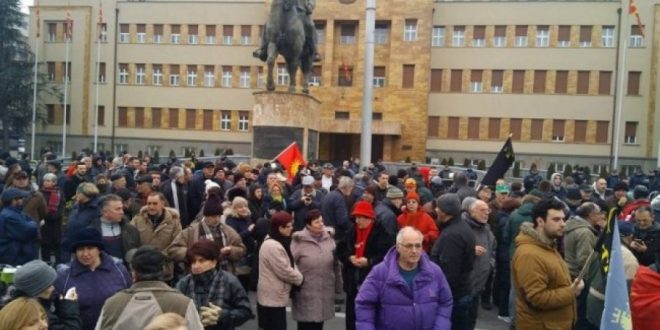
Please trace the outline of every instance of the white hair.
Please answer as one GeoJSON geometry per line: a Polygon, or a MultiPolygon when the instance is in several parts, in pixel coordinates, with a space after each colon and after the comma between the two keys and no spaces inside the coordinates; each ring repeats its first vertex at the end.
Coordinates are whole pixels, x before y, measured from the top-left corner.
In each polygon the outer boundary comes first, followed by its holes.
{"type": "Polygon", "coordinates": [[[417,233],[423,240],[423,234],[417,229],[411,226],[406,226],[399,230],[397,234],[396,239],[396,243],[399,244],[402,242],[404,234],[412,232],[413,233],[417,233]]]}

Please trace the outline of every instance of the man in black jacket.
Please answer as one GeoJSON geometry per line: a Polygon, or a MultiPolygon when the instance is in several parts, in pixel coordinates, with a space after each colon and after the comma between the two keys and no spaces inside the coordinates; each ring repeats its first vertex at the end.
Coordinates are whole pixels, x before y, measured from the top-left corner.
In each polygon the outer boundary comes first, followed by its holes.
{"type": "Polygon", "coordinates": [[[452,292],[454,303],[452,313],[452,330],[472,329],[469,321],[469,313],[473,297],[470,293],[470,283],[468,274],[472,271],[475,257],[475,238],[468,224],[461,220],[460,214],[461,206],[459,197],[455,194],[450,193],[437,197],[435,210],[438,215],[438,221],[441,232],[431,251],[431,260],[438,264],[444,272],[452,292]]]}

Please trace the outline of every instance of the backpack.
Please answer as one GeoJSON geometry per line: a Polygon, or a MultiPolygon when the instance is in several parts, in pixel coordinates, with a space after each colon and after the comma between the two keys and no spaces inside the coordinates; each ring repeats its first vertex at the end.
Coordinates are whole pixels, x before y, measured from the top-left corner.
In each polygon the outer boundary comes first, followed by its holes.
{"type": "Polygon", "coordinates": [[[148,325],[154,317],[163,314],[162,308],[153,293],[154,291],[171,292],[179,292],[174,289],[163,289],[145,288],[143,289],[127,289],[122,291],[131,295],[130,299],[121,313],[118,318],[112,329],[142,329],[148,325]]]}

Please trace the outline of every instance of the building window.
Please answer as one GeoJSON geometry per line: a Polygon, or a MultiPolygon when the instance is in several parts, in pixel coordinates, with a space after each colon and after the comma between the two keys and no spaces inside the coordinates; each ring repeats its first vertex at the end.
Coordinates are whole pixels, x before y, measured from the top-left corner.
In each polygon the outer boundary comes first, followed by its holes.
{"type": "Polygon", "coordinates": [[[350,119],[350,115],[348,111],[335,111],[335,119],[338,120],[346,120],[350,119]]]}
{"type": "Polygon", "coordinates": [[[555,94],[566,94],[567,92],[568,78],[568,71],[557,71],[556,73],[555,86],[555,94]]]}
{"type": "Polygon", "coordinates": [[[204,86],[207,87],[215,87],[215,83],[214,66],[207,65],[206,67],[205,65],[204,76],[204,86]]]}
{"type": "Polygon", "coordinates": [[[591,47],[592,43],[592,26],[580,26],[580,40],[579,38],[580,43],[580,47],[584,47],[586,48],[591,47]]]}
{"type": "Polygon", "coordinates": [[[570,47],[571,43],[570,39],[571,27],[570,25],[560,25],[558,28],[558,41],[557,46],[560,47],[570,47]]]}
{"type": "Polygon", "coordinates": [[[629,71],[628,74],[628,78],[627,95],[632,95],[636,96],[640,95],[640,84],[641,72],[633,71],[629,71]]]}
{"type": "Polygon", "coordinates": [[[356,24],[354,23],[344,23],[340,25],[340,43],[343,44],[354,44],[356,40],[355,36],[356,24]]]}
{"type": "Polygon", "coordinates": [[[506,26],[500,26],[502,25],[498,26],[495,26],[494,33],[493,42],[493,46],[496,47],[506,47],[506,26]]]}
{"type": "MultiPolygon", "coordinates": [[[[353,68],[354,67],[343,64],[339,67],[338,74],[338,86],[342,86],[347,87],[352,86],[353,68]]],[[[288,80],[288,72],[287,74],[287,82],[288,80]]]]}
{"type": "Polygon", "coordinates": [[[437,116],[429,116],[428,118],[427,135],[430,137],[439,137],[439,117],[437,116]]]}
{"type": "Polygon", "coordinates": [[[372,120],[375,121],[382,121],[383,117],[383,114],[380,112],[373,112],[372,115],[372,120]]]}
{"type": "Polygon", "coordinates": [[[124,144],[116,143],[114,146],[114,148],[113,153],[116,155],[121,154],[125,152],[128,152],[128,144],[124,144]]]}
{"type": "Polygon", "coordinates": [[[610,94],[611,82],[612,72],[610,71],[600,71],[599,76],[599,95],[608,95],[610,94]]]}
{"type": "Polygon", "coordinates": [[[481,25],[479,25],[473,27],[473,33],[472,46],[475,47],[484,47],[485,45],[485,26],[481,25]]]}
{"type": "Polygon", "coordinates": [[[118,124],[116,124],[120,127],[127,127],[128,117],[128,109],[125,107],[118,107],[118,124]]]}
{"type": "Polygon", "coordinates": [[[216,26],[214,25],[207,25],[205,26],[206,32],[206,38],[205,43],[211,45],[216,43],[216,26]]]}
{"type": "Polygon", "coordinates": [[[582,143],[586,142],[587,121],[585,120],[575,120],[574,125],[574,142],[578,142],[582,143]]]}
{"type": "Polygon", "coordinates": [[[542,140],[543,130],[543,119],[533,119],[531,120],[531,124],[530,139],[533,141],[538,141],[542,140]]]}
{"type": "Polygon", "coordinates": [[[48,23],[48,42],[56,42],[57,40],[57,23],[48,23]]]}
{"type": "Polygon", "coordinates": [[[97,119],[97,125],[100,126],[104,126],[105,124],[105,108],[103,105],[99,105],[98,107],[97,105],[97,115],[96,113],[97,119]]]}
{"type": "Polygon", "coordinates": [[[546,24],[541,26],[537,26],[536,41],[536,47],[548,47],[549,45],[549,41],[550,37],[549,28],[546,24]]]}
{"type": "Polygon", "coordinates": [[[596,126],[596,143],[606,143],[608,142],[609,132],[609,122],[607,121],[597,121],[596,126]]]}
{"type": "Polygon", "coordinates": [[[102,43],[106,43],[108,41],[107,36],[107,25],[106,23],[102,23],[100,28],[100,32],[99,36],[100,40],[102,43]]]}
{"type": "Polygon", "coordinates": [[[453,30],[452,41],[452,46],[455,47],[463,47],[465,43],[465,26],[454,26],[453,30]]]}
{"type": "Polygon", "coordinates": [[[509,131],[512,135],[512,139],[518,141],[521,139],[522,125],[522,119],[518,118],[511,118],[510,121],[510,127],[509,131]]]}
{"type": "Polygon", "coordinates": [[[386,44],[388,43],[389,31],[389,24],[387,23],[376,23],[374,33],[374,40],[375,44],[386,44]]]}
{"type": "Polygon", "coordinates": [[[170,73],[169,78],[170,86],[179,86],[179,79],[180,72],[179,65],[170,65],[170,73]]]}
{"type": "Polygon", "coordinates": [[[194,109],[186,109],[186,128],[189,129],[196,129],[196,112],[198,112],[194,109]]]}
{"type": "Polygon", "coordinates": [[[128,84],[128,65],[126,64],[119,64],[119,84],[128,84]]]}
{"type": "Polygon", "coordinates": [[[385,86],[385,81],[386,83],[385,76],[385,67],[381,66],[377,66],[379,67],[374,67],[373,82],[373,87],[376,88],[381,88],[385,86]]]}
{"type": "Polygon", "coordinates": [[[136,41],[138,43],[145,43],[146,41],[146,28],[145,24],[137,24],[137,28],[136,41]]]}
{"type": "Polygon", "coordinates": [[[417,19],[406,19],[405,22],[404,30],[403,41],[416,41],[417,39],[417,19]]]}
{"type": "Polygon", "coordinates": [[[250,69],[249,67],[241,67],[240,72],[240,81],[239,83],[241,88],[250,88],[250,82],[251,78],[250,69]]]}
{"type": "Polygon", "coordinates": [[[232,87],[232,67],[230,66],[223,66],[222,69],[222,77],[221,86],[224,87],[232,87]]]}
{"type": "Polygon", "coordinates": [[[404,64],[403,67],[402,88],[413,88],[414,86],[415,69],[415,65],[413,64],[404,64]]]}
{"type": "Polygon", "coordinates": [[[146,147],[146,151],[148,155],[153,155],[157,152],[160,152],[161,146],[157,145],[149,145],[146,147]]]}
{"type": "Polygon", "coordinates": [[[158,64],[154,64],[153,66],[152,64],[152,77],[153,85],[158,86],[162,86],[163,82],[163,80],[162,65],[158,64]]]}
{"type": "Polygon", "coordinates": [[[265,77],[262,66],[259,66],[257,70],[257,88],[263,88],[265,85],[265,77]]]}
{"type": "Polygon", "coordinates": [[[491,139],[499,139],[500,137],[500,133],[501,119],[499,118],[489,118],[489,123],[488,138],[491,139]]]}
{"type": "Polygon", "coordinates": [[[119,43],[129,43],[130,41],[129,24],[120,24],[119,43]]]}
{"type": "Polygon", "coordinates": [[[528,26],[526,25],[517,25],[515,28],[515,47],[526,47],[528,43],[527,41],[528,39],[527,35],[528,31],[528,26]]]}
{"type": "Polygon", "coordinates": [[[479,134],[480,118],[473,117],[469,117],[468,120],[468,139],[479,139],[479,134]]]}
{"type": "Polygon", "coordinates": [[[163,42],[163,25],[161,24],[154,24],[153,27],[153,43],[155,44],[159,44],[163,42]]]}
{"type": "Polygon", "coordinates": [[[502,93],[503,91],[503,70],[494,70],[492,71],[491,80],[491,84],[490,91],[493,93],[502,93]]]}
{"type": "Polygon", "coordinates": [[[54,62],[47,62],[47,79],[50,81],[55,81],[56,76],[55,71],[56,73],[56,63],[54,62]]]}
{"type": "Polygon", "coordinates": [[[140,107],[141,108],[135,108],[135,127],[138,128],[143,128],[144,126],[144,108],[140,107]]]}
{"type": "MultiPolygon", "coordinates": [[[[161,126],[161,122],[162,112],[161,108],[151,108],[151,121],[152,119],[151,126],[153,128],[160,128],[161,126]]],[[[149,153],[152,154],[154,153],[149,153]]]]}
{"type": "Polygon", "coordinates": [[[481,93],[483,90],[483,84],[482,80],[483,72],[482,70],[471,70],[470,87],[470,91],[473,93],[481,93]]]}
{"type": "Polygon", "coordinates": [[[444,45],[445,33],[445,27],[443,26],[434,26],[432,32],[432,47],[443,47],[444,45]]]}
{"type": "Polygon", "coordinates": [[[247,132],[249,128],[249,116],[248,112],[244,111],[239,112],[238,130],[240,131],[247,132]]]}
{"type": "Polygon", "coordinates": [[[220,126],[222,131],[227,131],[231,130],[231,112],[229,111],[222,111],[221,116],[221,124],[220,126]]]}
{"type": "Polygon", "coordinates": [[[441,92],[442,90],[442,76],[443,70],[441,69],[431,69],[430,86],[430,91],[433,92],[441,92]]]}
{"type": "Polygon", "coordinates": [[[136,64],[135,83],[135,84],[140,85],[144,85],[145,81],[145,75],[146,77],[145,70],[145,65],[143,64],[136,64]]]}
{"type": "Polygon", "coordinates": [[[241,28],[241,44],[244,45],[249,45],[251,42],[251,36],[252,26],[250,25],[242,25],[241,28]]]}
{"type": "Polygon", "coordinates": [[[203,110],[203,129],[206,130],[212,130],[213,128],[213,111],[211,110],[203,110]]]}
{"type": "Polygon", "coordinates": [[[196,86],[197,76],[197,67],[193,65],[189,65],[188,67],[187,65],[187,86],[191,87],[195,87],[196,86]]]}
{"type": "Polygon", "coordinates": [[[533,92],[541,94],[545,93],[546,85],[546,71],[544,70],[535,70],[534,73],[534,79],[533,92]]]}
{"type": "Polygon", "coordinates": [[[169,109],[169,127],[172,128],[178,128],[179,119],[178,115],[179,113],[179,109],[176,109],[173,108],[169,109]]]}
{"type": "Polygon", "coordinates": [[[557,142],[563,142],[564,140],[565,128],[565,121],[563,120],[553,120],[553,132],[552,141],[557,142]]]}
{"type": "Polygon", "coordinates": [[[65,107],[65,119],[66,125],[70,125],[71,113],[71,104],[67,104],[65,107]]]}
{"type": "Polygon", "coordinates": [[[514,70],[513,72],[512,85],[512,93],[524,93],[525,70],[514,70]]]}
{"type": "Polygon", "coordinates": [[[194,45],[199,43],[198,29],[198,25],[188,25],[188,44],[190,44],[194,45]]]}
{"type": "Polygon", "coordinates": [[[450,92],[462,92],[462,70],[458,69],[455,69],[451,70],[450,92]]]}
{"type": "MultiPolygon", "coordinates": [[[[315,22],[315,29],[317,41],[317,44],[323,44],[325,41],[326,26],[325,22],[315,22]]],[[[260,30],[260,39],[263,32],[263,26],[259,26],[260,30]]]]}
{"type": "Polygon", "coordinates": [[[460,118],[458,117],[449,117],[448,120],[448,124],[447,137],[451,139],[458,139],[459,137],[460,118]]]}
{"type": "MultiPolygon", "coordinates": [[[[99,62],[98,65],[97,82],[102,84],[106,83],[106,66],[105,62],[99,62]]],[[[51,80],[50,77],[50,71],[49,74],[49,80],[51,80]]]]}
{"type": "Polygon", "coordinates": [[[55,105],[53,104],[48,104],[46,105],[47,109],[47,124],[55,124],[55,105]]]}
{"type": "Polygon", "coordinates": [[[322,82],[322,70],[321,66],[315,65],[317,66],[313,66],[308,83],[311,86],[321,86],[322,82]]]}
{"type": "Polygon", "coordinates": [[[632,25],[631,28],[631,32],[629,42],[629,47],[634,48],[639,48],[644,47],[644,38],[642,34],[642,31],[638,25],[632,25]]]}
{"type": "Polygon", "coordinates": [[[624,142],[626,144],[637,144],[636,139],[638,122],[627,121],[626,123],[625,121],[625,135],[624,142]]]}
{"type": "Polygon", "coordinates": [[[613,26],[603,26],[602,28],[602,32],[601,39],[602,47],[614,47],[615,45],[615,27],[613,26]]]}
{"type": "Polygon", "coordinates": [[[577,88],[577,94],[588,94],[589,92],[589,88],[590,72],[588,71],[578,71],[577,88]]]}
{"type": "Polygon", "coordinates": [[[71,80],[72,64],[71,62],[63,62],[62,64],[62,68],[64,73],[63,80],[64,78],[64,82],[70,83],[71,80]]]}
{"type": "Polygon", "coordinates": [[[231,45],[233,40],[233,25],[223,25],[223,44],[226,45],[231,45]]]}
{"type": "Polygon", "coordinates": [[[171,25],[170,43],[173,44],[179,44],[180,42],[180,25],[171,25]]]}

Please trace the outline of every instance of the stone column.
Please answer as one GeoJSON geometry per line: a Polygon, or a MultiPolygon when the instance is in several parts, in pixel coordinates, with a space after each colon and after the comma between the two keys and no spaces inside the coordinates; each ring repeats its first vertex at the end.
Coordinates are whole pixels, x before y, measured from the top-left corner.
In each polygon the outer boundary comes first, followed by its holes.
{"type": "Polygon", "coordinates": [[[252,121],[253,129],[252,158],[259,160],[271,160],[294,141],[298,143],[305,160],[318,159],[318,152],[320,117],[320,101],[314,97],[307,94],[293,93],[277,91],[260,91],[253,93],[255,100],[252,121]]]}

